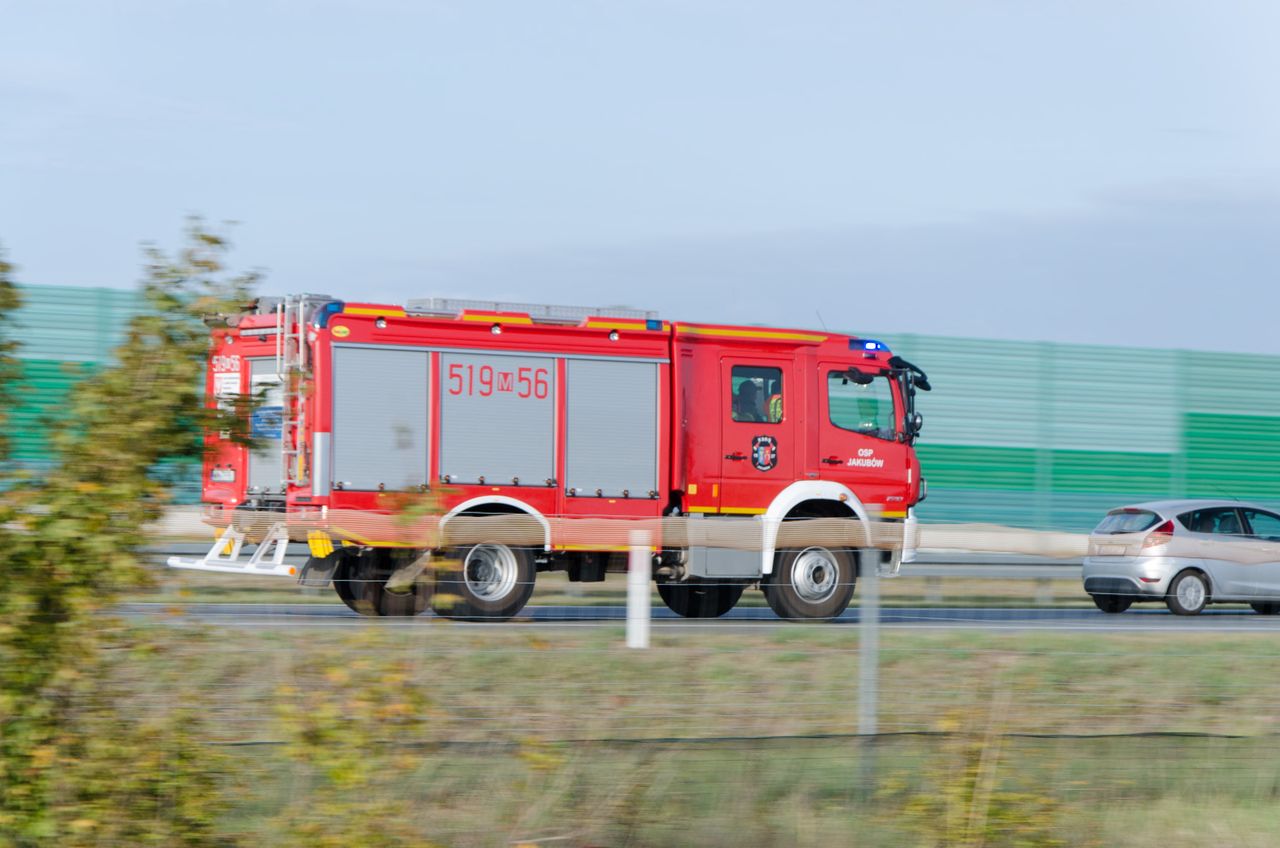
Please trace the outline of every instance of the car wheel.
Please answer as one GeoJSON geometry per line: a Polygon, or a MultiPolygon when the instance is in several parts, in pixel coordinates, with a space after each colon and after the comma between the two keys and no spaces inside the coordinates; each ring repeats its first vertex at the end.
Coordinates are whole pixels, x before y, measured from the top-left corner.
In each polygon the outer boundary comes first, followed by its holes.
{"type": "Polygon", "coordinates": [[[829,549],[818,545],[804,548],[779,551],[776,555],[773,573],[762,582],[762,589],[769,605],[778,616],[785,619],[803,619],[824,620],[838,617],[847,607],[853,595],[856,571],[852,551],[845,549],[829,549]]]}
{"type": "Polygon", "coordinates": [[[740,584],[725,584],[703,583],[696,581],[677,582],[673,581],[660,581],[657,585],[659,594],[667,607],[678,615],[688,618],[718,618],[732,609],[741,597],[745,587],[740,584]]]}
{"type": "Polygon", "coordinates": [[[1130,598],[1114,595],[1093,595],[1092,598],[1098,609],[1105,613],[1114,614],[1122,613],[1131,607],[1133,602],[1130,598]]]}
{"type": "Polygon", "coordinates": [[[469,621],[496,621],[507,620],[518,614],[532,595],[536,573],[533,558],[528,550],[494,542],[489,542],[453,549],[446,553],[446,559],[452,560],[451,564],[439,566],[436,572],[436,591],[432,606],[437,613],[453,619],[469,621]]]}
{"type": "Polygon", "coordinates": [[[1184,571],[1175,577],[1170,586],[1166,601],[1169,610],[1176,615],[1193,616],[1202,612],[1210,601],[1209,586],[1205,576],[1195,571],[1184,571]]]}
{"type": "Polygon", "coordinates": [[[1280,602],[1256,602],[1249,604],[1256,613],[1263,615],[1275,615],[1280,614],[1280,602]]]}

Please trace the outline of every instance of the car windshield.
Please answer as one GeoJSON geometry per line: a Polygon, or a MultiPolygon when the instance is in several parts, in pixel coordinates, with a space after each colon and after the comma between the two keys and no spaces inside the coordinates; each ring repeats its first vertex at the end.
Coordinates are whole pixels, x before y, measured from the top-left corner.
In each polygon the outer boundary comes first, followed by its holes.
{"type": "Polygon", "coordinates": [[[1126,509],[1111,512],[1106,515],[1093,532],[1097,534],[1117,534],[1141,532],[1150,528],[1158,522],[1159,516],[1155,513],[1143,510],[1126,509]]]}

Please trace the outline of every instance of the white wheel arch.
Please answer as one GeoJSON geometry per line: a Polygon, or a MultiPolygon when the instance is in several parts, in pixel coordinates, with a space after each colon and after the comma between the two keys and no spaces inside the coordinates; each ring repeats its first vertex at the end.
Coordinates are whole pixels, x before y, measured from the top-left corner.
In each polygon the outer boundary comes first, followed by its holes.
{"type": "Polygon", "coordinates": [[[454,517],[480,506],[499,504],[516,508],[536,519],[544,531],[544,550],[551,550],[551,525],[544,515],[525,502],[511,497],[498,495],[474,497],[456,506],[442,517],[439,524],[441,530],[454,517]]]}
{"type": "Polygon", "coordinates": [[[762,575],[772,574],[778,532],[781,523],[792,510],[802,502],[814,500],[824,500],[842,504],[850,509],[869,531],[869,518],[866,508],[848,487],[833,481],[805,480],[792,483],[776,496],[761,518],[764,523],[762,537],[761,563],[762,575]]]}

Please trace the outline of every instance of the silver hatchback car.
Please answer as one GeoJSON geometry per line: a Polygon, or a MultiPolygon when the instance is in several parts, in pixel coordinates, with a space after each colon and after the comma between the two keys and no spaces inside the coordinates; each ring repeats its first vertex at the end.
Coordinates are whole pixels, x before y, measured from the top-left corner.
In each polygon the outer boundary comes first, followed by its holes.
{"type": "Polygon", "coordinates": [[[1085,591],[1090,594],[1098,608],[1107,613],[1122,613],[1135,602],[1164,601],[1175,615],[1198,615],[1209,603],[1249,603],[1258,614],[1280,614],[1280,513],[1255,504],[1223,500],[1170,500],[1136,504],[1109,511],[1091,534],[1082,573],[1085,591]]]}

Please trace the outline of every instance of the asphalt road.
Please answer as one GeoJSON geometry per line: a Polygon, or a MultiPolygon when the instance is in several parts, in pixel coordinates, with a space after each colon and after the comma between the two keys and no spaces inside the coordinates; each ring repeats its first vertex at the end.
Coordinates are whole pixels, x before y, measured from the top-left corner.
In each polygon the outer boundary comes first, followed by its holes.
{"type": "MultiPolygon", "coordinates": [[[[1178,617],[1167,612],[1162,605],[1138,606],[1120,615],[1108,615],[1094,609],[1041,607],[1014,608],[926,607],[883,607],[880,612],[882,626],[889,628],[1067,631],[1076,630],[1120,632],[1280,632],[1280,616],[1262,616],[1243,606],[1214,607],[1197,617],[1178,617]]],[[[213,604],[127,603],[117,609],[129,618],[156,619],[177,625],[200,624],[249,629],[328,627],[421,627],[444,621],[429,613],[415,618],[378,619],[360,617],[341,604],[259,604],[237,603],[213,604]]],[[[547,628],[621,625],[625,620],[625,607],[617,606],[530,606],[513,622],[451,624],[450,626],[547,628]]],[[[663,607],[652,609],[654,633],[692,628],[757,631],[764,628],[788,626],[765,607],[742,607],[714,621],[681,619],[663,607]]],[[[855,606],[834,622],[816,626],[845,626],[857,624],[860,616],[855,606]]]]}

